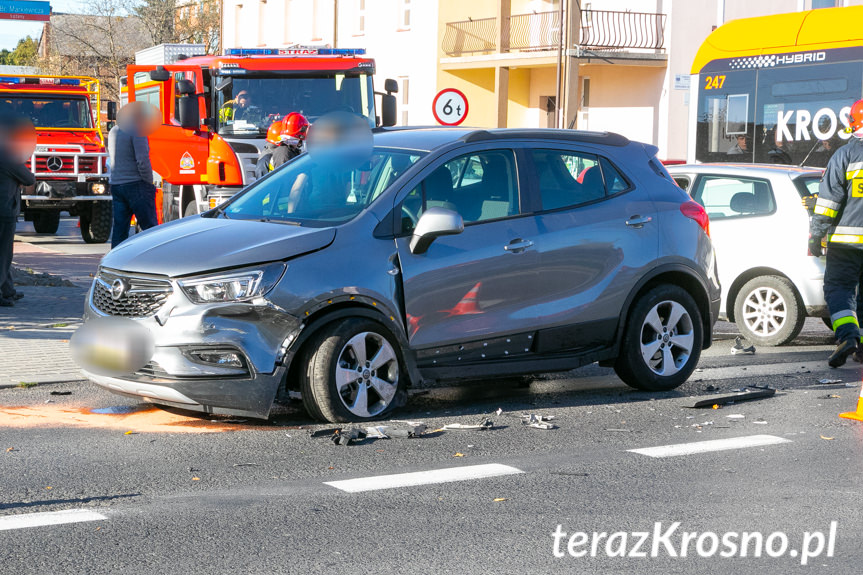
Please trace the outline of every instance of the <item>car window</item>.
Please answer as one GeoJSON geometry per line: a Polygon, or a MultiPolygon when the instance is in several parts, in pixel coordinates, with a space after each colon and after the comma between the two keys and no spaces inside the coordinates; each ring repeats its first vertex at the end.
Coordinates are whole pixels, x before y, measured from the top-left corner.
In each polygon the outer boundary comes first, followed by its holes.
{"type": "Polygon", "coordinates": [[[410,233],[425,210],[432,207],[440,207],[458,212],[466,224],[507,217],[519,214],[518,189],[514,155],[510,150],[491,150],[464,155],[454,159],[437,168],[407,195],[401,206],[402,233],[410,233]]]}
{"type": "MultiPolygon", "coordinates": [[[[540,149],[531,151],[536,168],[543,211],[582,204],[600,199],[606,196],[606,192],[602,169],[599,164],[599,158],[594,155],[567,151],[547,150],[540,149]]],[[[610,175],[624,185],[624,190],[628,185],[619,173],[606,163],[610,175]]]]}
{"type": "Polygon", "coordinates": [[[732,217],[743,217],[764,215],[772,213],[775,209],[775,202],[772,191],[768,182],[763,180],[744,178],[709,176],[702,176],[698,181],[693,199],[704,207],[710,219],[714,220],[732,217]]]}
{"type": "Polygon", "coordinates": [[[816,177],[800,177],[795,180],[795,184],[799,193],[801,198],[819,193],[820,178],[816,177]]]}
{"type": "Polygon", "coordinates": [[[674,176],[674,180],[677,185],[685,191],[688,191],[690,184],[689,178],[685,177],[678,176],[674,176]]]}
{"type": "Polygon", "coordinates": [[[610,195],[626,191],[630,186],[629,182],[623,177],[617,169],[613,167],[611,163],[606,158],[600,158],[600,162],[607,192],[610,195]]]}

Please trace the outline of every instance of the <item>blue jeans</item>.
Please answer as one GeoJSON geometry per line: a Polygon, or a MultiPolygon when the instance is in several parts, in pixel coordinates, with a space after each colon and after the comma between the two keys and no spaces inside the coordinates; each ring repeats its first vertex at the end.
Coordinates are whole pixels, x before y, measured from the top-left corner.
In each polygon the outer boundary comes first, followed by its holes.
{"type": "Polygon", "coordinates": [[[125,184],[112,185],[111,190],[113,205],[113,229],[111,241],[112,248],[128,238],[133,213],[143,231],[158,224],[155,204],[156,188],[152,183],[147,183],[142,181],[125,184]]]}

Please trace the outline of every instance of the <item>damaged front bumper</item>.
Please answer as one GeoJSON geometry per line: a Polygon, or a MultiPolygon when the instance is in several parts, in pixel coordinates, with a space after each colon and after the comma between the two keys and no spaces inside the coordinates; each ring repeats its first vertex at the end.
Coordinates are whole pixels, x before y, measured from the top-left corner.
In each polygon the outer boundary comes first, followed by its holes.
{"type": "Polygon", "coordinates": [[[287,371],[285,358],[301,327],[301,321],[263,298],[244,303],[194,304],[188,300],[173,280],[164,277],[127,274],[110,270],[101,270],[89,293],[85,321],[101,317],[127,317],[147,328],[152,337],[155,351],[146,364],[134,373],[108,376],[85,370],[85,375],[96,384],[115,393],[142,398],[146,401],[208,413],[267,418],[287,371]],[[123,280],[128,288],[127,299],[112,300],[109,285],[116,279],[123,280]]]}

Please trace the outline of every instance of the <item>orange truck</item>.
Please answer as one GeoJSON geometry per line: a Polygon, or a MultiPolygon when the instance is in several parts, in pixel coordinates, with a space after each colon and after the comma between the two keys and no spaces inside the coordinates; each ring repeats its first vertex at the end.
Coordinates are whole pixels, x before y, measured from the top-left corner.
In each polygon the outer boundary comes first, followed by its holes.
{"type": "Polygon", "coordinates": [[[302,113],[311,122],[321,115],[336,110],[352,112],[366,119],[370,127],[395,125],[397,84],[393,79],[385,81],[385,92],[374,92],[375,61],[364,56],[364,50],[301,47],[286,49],[229,49],[222,55],[182,57],[173,63],[128,66],[125,81],[121,89],[123,101],[147,101],[160,109],[161,125],[149,138],[152,168],[161,180],[162,198],[160,209],[163,222],[203,212],[215,207],[255,180],[256,162],[264,147],[267,130],[271,124],[293,112],[302,113]],[[381,97],[380,115],[376,108],[376,95],[381,97]]]}
{"type": "MultiPolygon", "coordinates": [[[[26,221],[32,221],[37,233],[54,234],[58,229],[61,210],[80,218],[80,231],[85,243],[103,243],[110,237],[112,222],[112,206],[108,175],[108,161],[99,115],[101,103],[99,81],[93,77],[38,75],[0,75],[0,103],[32,121],[37,133],[36,149],[29,160],[29,168],[36,175],[37,184],[22,193],[22,211],[26,221]]],[[[117,105],[108,103],[108,118],[113,120],[117,105]]]]}

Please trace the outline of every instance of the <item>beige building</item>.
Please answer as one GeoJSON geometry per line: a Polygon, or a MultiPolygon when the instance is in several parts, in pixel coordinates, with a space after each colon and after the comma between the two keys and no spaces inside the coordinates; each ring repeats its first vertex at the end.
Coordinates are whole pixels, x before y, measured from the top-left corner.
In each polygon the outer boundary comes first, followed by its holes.
{"type": "Polygon", "coordinates": [[[223,39],[225,47],[278,47],[296,44],[328,44],[339,47],[364,47],[377,62],[378,86],[384,78],[396,78],[400,84],[400,123],[414,125],[435,124],[431,106],[435,93],[444,88],[459,88],[469,100],[469,113],[464,125],[483,127],[568,127],[619,132],[632,139],[656,144],[663,159],[686,159],[688,137],[690,68],[698,47],[715,27],[731,19],[863,3],[863,0],[329,0],[224,0],[223,39]]]}

